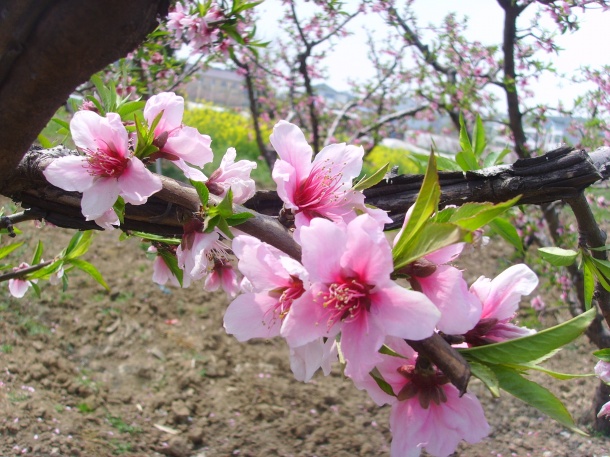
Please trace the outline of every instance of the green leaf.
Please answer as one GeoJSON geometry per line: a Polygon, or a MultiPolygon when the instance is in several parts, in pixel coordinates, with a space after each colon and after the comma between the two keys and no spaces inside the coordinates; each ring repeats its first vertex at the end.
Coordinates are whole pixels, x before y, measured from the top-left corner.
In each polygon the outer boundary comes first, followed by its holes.
{"type": "Polygon", "coordinates": [[[394,254],[394,268],[397,270],[430,253],[447,246],[453,244],[463,241],[470,241],[468,237],[468,232],[452,224],[443,224],[430,221],[422,230],[417,233],[414,237],[410,237],[409,242],[402,246],[402,251],[398,254],[394,254]]]}
{"type": "Polygon", "coordinates": [[[66,250],[65,259],[74,259],[86,253],[88,250],[93,240],[93,233],[90,229],[89,231],[78,232],[73,236],[67,249],[66,250]]]}
{"type": "Polygon", "coordinates": [[[455,159],[458,164],[465,171],[469,171],[478,169],[479,165],[471,144],[462,114],[460,114],[459,123],[460,121],[460,129],[459,140],[461,151],[456,154],[455,159]]]}
{"type": "Polygon", "coordinates": [[[204,208],[207,207],[209,199],[209,191],[207,187],[204,183],[196,181],[190,180],[191,185],[194,187],[204,208]]]}
{"type": "Polygon", "coordinates": [[[508,201],[499,204],[485,203],[467,203],[463,205],[454,212],[449,221],[450,222],[470,231],[476,230],[484,226],[514,206],[520,197],[516,197],[508,201]]]}
{"type": "Polygon", "coordinates": [[[593,296],[595,289],[595,275],[590,263],[585,255],[583,265],[583,272],[584,294],[585,307],[587,310],[591,309],[593,296]]]}
{"type": "Polygon", "coordinates": [[[122,104],[117,110],[117,112],[123,120],[128,120],[127,117],[134,112],[144,108],[146,102],[142,101],[129,101],[122,104]]]}
{"type": "Polygon", "coordinates": [[[39,264],[42,258],[43,249],[43,245],[42,241],[39,240],[34,254],[32,260],[31,265],[33,266],[39,264]]]}
{"type": "Polygon", "coordinates": [[[578,256],[578,252],[573,250],[558,248],[560,247],[544,247],[538,249],[541,258],[546,261],[555,266],[568,266],[573,264],[578,256]]]}
{"type": "Polygon", "coordinates": [[[37,297],[37,298],[41,298],[41,291],[40,287],[36,284],[32,282],[30,282],[30,284],[35,293],[37,297]]]}
{"type": "Polygon", "coordinates": [[[601,360],[606,362],[610,362],[610,348],[607,348],[599,350],[593,352],[593,355],[601,360]]]}
{"type": "Polygon", "coordinates": [[[534,363],[523,363],[525,364],[505,365],[518,371],[522,371],[533,370],[541,372],[560,380],[566,380],[578,378],[593,377],[596,375],[592,373],[580,374],[571,374],[556,372],[545,368],[538,365],[534,363]]]}
{"type": "Polygon", "coordinates": [[[13,243],[6,246],[0,247],[0,259],[5,257],[20,247],[25,243],[23,242],[16,242],[18,243],[13,243]]]}
{"type": "Polygon", "coordinates": [[[44,135],[41,132],[37,137],[37,139],[41,146],[45,149],[49,149],[53,147],[53,143],[44,135]]]}
{"type": "Polygon", "coordinates": [[[557,349],[572,341],[585,331],[596,315],[596,310],[592,309],[570,320],[558,325],[528,336],[502,342],[479,347],[458,350],[467,360],[471,360],[495,364],[520,364],[538,360],[557,349]]]}
{"type": "Polygon", "coordinates": [[[129,232],[132,236],[136,236],[143,239],[173,245],[179,245],[181,242],[181,240],[176,238],[169,238],[163,237],[159,235],[136,231],[131,231],[129,232]]]}
{"type": "Polygon", "coordinates": [[[124,200],[123,197],[119,196],[118,197],[116,201],[113,206],[113,208],[118,218],[121,225],[125,224],[124,223],[124,218],[126,205],[124,200]]]}
{"type": "Polygon", "coordinates": [[[432,151],[429,158],[428,165],[421,188],[406,226],[402,232],[394,247],[393,252],[394,260],[401,258],[407,255],[407,250],[411,241],[428,221],[437,208],[440,197],[440,186],[438,180],[438,174],[436,164],[435,156],[432,151]]]}
{"type": "Polygon", "coordinates": [[[577,433],[583,435],[587,434],[579,429],[574,422],[570,414],[561,401],[545,388],[531,381],[526,379],[513,369],[496,365],[489,366],[494,372],[499,382],[500,388],[530,405],[577,433]]]}
{"type": "Polygon", "coordinates": [[[382,391],[383,391],[387,394],[394,397],[396,396],[390,384],[386,381],[383,378],[377,369],[375,368],[374,370],[370,372],[370,375],[375,381],[382,391]]]}
{"type": "Polygon", "coordinates": [[[210,208],[209,212],[212,216],[217,214],[224,218],[230,217],[233,213],[233,203],[232,205],[233,196],[232,189],[229,188],[228,192],[218,205],[214,207],[210,208]]]}
{"type": "Polygon", "coordinates": [[[492,230],[513,246],[521,253],[525,252],[524,251],[522,240],[517,231],[514,225],[506,219],[498,217],[490,222],[488,225],[492,230]]]}
{"type": "Polygon", "coordinates": [[[497,378],[492,370],[487,366],[483,364],[476,362],[471,362],[469,363],[472,375],[482,381],[489,390],[493,396],[497,398],[500,394],[499,389],[499,383],[497,378]]]}
{"type": "Polygon", "coordinates": [[[371,187],[383,180],[386,174],[389,167],[389,163],[387,163],[381,167],[376,171],[368,178],[364,177],[357,184],[353,186],[353,189],[357,191],[362,191],[371,187]]]}
{"type": "Polygon", "coordinates": [[[388,346],[384,344],[378,351],[379,353],[395,357],[404,358],[402,359],[407,359],[407,358],[396,352],[388,346]]]}
{"type": "Polygon", "coordinates": [[[225,220],[229,226],[235,226],[241,224],[247,220],[252,218],[255,217],[254,214],[247,212],[243,212],[241,213],[237,213],[225,218],[225,220]]]}
{"type": "Polygon", "coordinates": [[[50,120],[53,122],[57,124],[62,128],[67,130],[68,132],[70,129],[70,127],[69,122],[66,121],[60,118],[54,117],[50,120]]]}
{"type": "Polygon", "coordinates": [[[58,260],[28,275],[28,279],[32,280],[35,279],[48,279],[48,277],[59,270],[63,265],[63,260],[58,260]]]}
{"type": "Polygon", "coordinates": [[[482,121],[481,117],[477,114],[474,127],[473,134],[473,139],[474,143],[473,146],[474,154],[477,159],[477,169],[478,167],[478,159],[484,151],[487,145],[485,136],[485,132],[482,121]]]}
{"type": "Polygon", "coordinates": [[[80,259],[72,258],[66,262],[70,264],[90,275],[94,279],[109,292],[110,288],[109,287],[103,278],[101,274],[93,265],[86,261],[80,259]]]}
{"type": "Polygon", "coordinates": [[[483,168],[494,166],[500,164],[505,156],[511,152],[510,148],[505,148],[500,151],[492,151],[487,154],[483,162],[483,168]]]}
{"type": "Polygon", "coordinates": [[[610,245],[606,245],[604,246],[592,248],[589,248],[589,250],[596,251],[605,251],[610,250],[610,245]]]}

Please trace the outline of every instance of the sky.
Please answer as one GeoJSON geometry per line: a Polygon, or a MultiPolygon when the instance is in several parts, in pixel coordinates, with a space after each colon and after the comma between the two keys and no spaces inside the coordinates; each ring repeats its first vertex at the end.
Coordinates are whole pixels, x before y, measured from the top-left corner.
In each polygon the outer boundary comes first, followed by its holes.
{"type": "MultiPolygon", "coordinates": [[[[610,52],[607,47],[610,42],[610,12],[588,11],[584,14],[579,14],[581,26],[579,31],[558,37],[555,42],[564,50],[558,55],[547,55],[559,72],[569,75],[578,74],[581,66],[599,67],[603,65],[610,65],[610,52]]],[[[502,34],[503,12],[495,0],[417,0],[413,6],[421,26],[436,22],[450,12],[456,12],[459,19],[467,15],[469,22],[468,38],[478,40],[485,44],[497,44],[501,42],[502,34]]],[[[341,40],[330,52],[327,61],[329,78],[326,83],[338,90],[348,90],[347,79],[363,79],[373,74],[373,70],[361,56],[366,54],[366,29],[375,31],[385,27],[381,20],[372,20],[370,16],[355,18],[351,25],[354,35],[341,40]]],[[[586,90],[584,86],[562,81],[549,75],[533,86],[535,96],[532,102],[554,105],[560,100],[569,108],[574,98],[586,90]]],[[[262,37],[268,40],[275,38],[281,9],[279,0],[266,0],[258,7],[262,13],[263,21],[258,28],[262,37]]],[[[299,7],[304,15],[310,6],[306,1],[299,1],[299,7]]],[[[528,24],[532,14],[524,16],[522,24],[528,24]]],[[[346,4],[355,4],[357,0],[346,0],[346,4]]],[[[548,29],[553,26],[553,21],[549,19],[548,29]]]]}

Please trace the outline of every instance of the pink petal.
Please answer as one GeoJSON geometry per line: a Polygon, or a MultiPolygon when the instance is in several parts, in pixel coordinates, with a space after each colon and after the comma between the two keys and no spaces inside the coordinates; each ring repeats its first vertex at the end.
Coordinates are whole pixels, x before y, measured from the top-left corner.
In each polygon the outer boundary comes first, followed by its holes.
{"type": "Polygon", "coordinates": [[[601,406],[599,413],[598,411],[597,417],[601,418],[601,417],[605,416],[606,417],[610,417],[610,402],[608,402],[601,406]]]}
{"type": "Polygon", "coordinates": [[[276,124],[270,137],[270,141],[279,156],[281,160],[288,162],[294,169],[297,183],[310,171],[313,152],[311,146],[308,144],[302,131],[295,125],[282,120],[276,124]]]}
{"type": "Polygon", "coordinates": [[[137,205],[145,203],[150,196],[161,190],[162,186],[161,180],[147,169],[141,161],[136,157],[132,157],[127,167],[123,173],[118,179],[120,191],[120,195],[124,198],[127,203],[137,205]]]}
{"type": "Polygon", "coordinates": [[[286,209],[293,209],[297,211],[298,207],[295,201],[295,194],[298,183],[296,169],[289,163],[282,160],[276,160],[272,173],[272,177],[276,184],[278,195],[283,202],[286,209]]]}
{"type": "Polygon", "coordinates": [[[370,314],[387,335],[414,340],[420,340],[431,336],[440,318],[440,312],[424,294],[403,288],[391,280],[384,284],[378,284],[371,295],[371,307],[370,314]]]}
{"type": "Polygon", "coordinates": [[[119,195],[119,187],[117,179],[113,178],[97,178],[94,182],[92,186],[84,191],[81,202],[82,214],[86,216],[87,220],[94,220],[103,217],[107,210],[111,210],[119,195]]]}
{"type": "Polygon", "coordinates": [[[341,180],[347,188],[351,187],[353,179],[359,175],[362,169],[364,151],[361,146],[346,146],[344,142],[339,144],[332,144],[325,147],[317,154],[313,162],[313,167],[318,163],[323,164],[324,168],[328,170],[328,174],[332,176],[338,175],[341,176],[341,180]]]}
{"type": "Polygon", "coordinates": [[[118,114],[114,113],[108,113],[106,117],[102,117],[91,111],[78,111],[74,116],[70,124],[70,128],[74,142],[80,149],[95,151],[99,149],[104,150],[111,149],[125,158],[128,154],[128,134],[118,114]]]}
{"type": "Polygon", "coordinates": [[[340,269],[341,256],[345,250],[346,238],[345,227],[342,228],[328,220],[320,218],[314,218],[308,227],[302,227],[300,233],[300,241],[303,248],[302,253],[302,264],[309,273],[311,282],[333,283],[336,279],[337,273],[340,269]]]}
{"type": "Polygon", "coordinates": [[[22,298],[25,294],[30,286],[30,284],[27,280],[15,279],[10,279],[8,282],[9,293],[16,298],[22,298]]]}
{"type": "Polygon", "coordinates": [[[242,342],[254,338],[271,338],[279,335],[280,331],[281,319],[273,313],[277,300],[265,293],[248,293],[239,296],[231,302],[225,313],[224,320],[224,327],[228,334],[232,334],[237,340],[242,342]]]}
{"type": "Polygon", "coordinates": [[[115,226],[120,225],[120,221],[116,213],[113,208],[110,208],[101,216],[94,219],[95,223],[106,230],[114,230],[115,226]]]}
{"type": "Polygon", "coordinates": [[[447,334],[463,334],[475,327],[479,320],[482,312],[482,304],[476,295],[469,292],[467,284],[462,275],[461,271],[456,268],[445,265],[440,265],[433,274],[424,278],[417,278],[418,283],[422,286],[422,291],[438,308],[441,312],[441,319],[437,325],[438,329],[447,334]]]}
{"type": "Polygon", "coordinates": [[[300,347],[290,348],[290,366],[296,380],[304,382],[308,382],[319,368],[322,368],[325,375],[330,374],[330,366],[333,360],[336,360],[337,354],[336,346],[334,340],[330,339],[325,342],[321,339],[318,339],[300,347]]]}
{"type": "Polygon", "coordinates": [[[169,132],[181,126],[184,109],[184,101],[183,97],[177,95],[172,92],[163,92],[151,97],[146,103],[143,113],[148,125],[150,126],[158,114],[163,110],[163,114],[155,129],[155,137],[164,132],[169,132]]]}
{"type": "Polygon", "coordinates": [[[450,245],[433,252],[425,256],[426,259],[438,265],[441,265],[452,261],[456,259],[461,253],[466,243],[455,243],[457,244],[450,245]]]}
{"type": "Polygon", "coordinates": [[[483,312],[481,318],[495,318],[499,320],[510,319],[516,312],[522,296],[530,294],[535,289],[538,284],[538,278],[535,273],[524,264],[518,264],[510,267],[504,271],[490,282],[479,279],[471,286],[470,290],[478,296],[483,303],[483,312]]]}
{"type": "Polygon", "coordinates": [[[377,321],[371,318],[369,313],[362,313],[360,317],[350,322],[346,322],[342,327],[341,334],[341,350],[347,363],[345,370],[345,376],[356,378],[361,378],[368,375],[375,365],[383,360],[382,356],[378,351],[384,343],[385,335],[382,328],[379,328],[377,321]]]}
{"type": "Polygon", "coordinates": [[[81,156],[67,156],[55,159],[44,169],[43,174],[49,183],[59,188],[69,191],[75,191],[82,192],[87,189],[93,184],[94,178],[87,170],[87,162],[85,157],[81,156]]]}
{"type": "Polygon", "coordinates": [[[344,270],[353,272],[362,280],[370,284],[374,284],[379,280],[384,281],[388,279],[394,268],[391,249],[380,224],[370,216],[366,214],[359,216],[347,225],[347,240],[344,254],[341,259],[341,265],[344,270]]]}
{"type": "Polygon", "coordinates": [[[290,311],[286,316],[282,325],[281,334],[286,340],[290,347],[297,347],[302,346],[321,337],[333,338],[338,332],[338,326],[336,325],[329,329],[327,326],[328,318],[328,314],[322,305],[315,301],[314,297],[318,295],[319,289],[310,290],[305,291],[303,295],[292,303],[290,311]]]}
{"type": "Polygon", "coordinates": [[[210,147],[211,141],[209,135],[203,135],[196,129],[192,127],[183,127],[168,138],[163,150],[168,152],[178,157],[195,166],[202,167],[213,160],[213,153],[210,147]]]}
{"type": "Polygon", "coordinates": [[[172,163],[182,170],[186,178],[195,181],[200,182],[204,182],[208,179],[203,172],[198,169],[188,166],[186,162],[182,159],[172,160],[172,163]]]}

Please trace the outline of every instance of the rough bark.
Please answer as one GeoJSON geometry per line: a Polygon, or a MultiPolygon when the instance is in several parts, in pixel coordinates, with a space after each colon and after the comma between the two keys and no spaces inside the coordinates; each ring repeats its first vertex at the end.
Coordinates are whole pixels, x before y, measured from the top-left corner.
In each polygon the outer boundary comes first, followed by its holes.
{"type": "Polygon", "coordinates": [[[88,80],[92,74],[131,51],[157,26],[157,16],[167,14],[169,0],[134,0],[127,2],[119,0],[89,1],[71,0],[0,0],[0,15],[2,22],[0,33],[0,145],[0,191],[8,187],[13,172],[30,146],[48,121],[78,85],[88,80]]]}

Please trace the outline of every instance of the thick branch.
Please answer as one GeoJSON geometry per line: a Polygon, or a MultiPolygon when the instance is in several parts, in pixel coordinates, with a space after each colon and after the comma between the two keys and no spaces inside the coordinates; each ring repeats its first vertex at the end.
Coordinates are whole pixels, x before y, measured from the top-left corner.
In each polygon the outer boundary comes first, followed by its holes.
{"type": "Polygon", "coordinates": [[[167,13],[168,0],[135,0],[131,1],[113,0],[86,2],[75,0],[42,1],[38,0],[0,1],[0,15],[3,19],[0,35],[0,157],[0,190],[9,185],[7,181],[32,143],[48,121],[78,85],[86,81],[92,74],[131,51],[157,26],[157,15],[167,13]]]}

